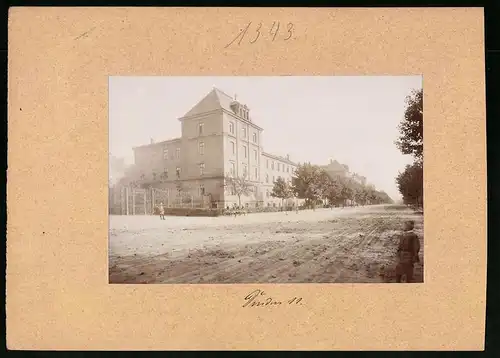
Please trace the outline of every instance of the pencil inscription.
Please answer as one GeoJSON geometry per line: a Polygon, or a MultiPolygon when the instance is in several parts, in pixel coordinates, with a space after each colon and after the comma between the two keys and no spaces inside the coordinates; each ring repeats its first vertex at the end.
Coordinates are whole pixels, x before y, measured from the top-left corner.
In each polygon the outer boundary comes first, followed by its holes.
{"type": "Polygon", "coordinates": [[[267,295],[263,290],[257,289],[250,293],[244,298],[245,302],[242,307],[250,307],[267,306],[290,305],[302,305],[302,297],[294,297],[290,299],[283,301],[277,300],[267,295]]]}
{"type": "Polygon", "coordinates": [[[81,38],[87,37],[90,33],[96,29],[96,27],[92,27],[92,28],[87,31],[86,31],[75,38],[74,40],[77,40],[81,38]]]}
{"type": "Polygon", "coordinates": [[[289,22],[283,27],[279,21],[275,21],[271,24],[265,24],[261,22],[253,25],[253,22],[249,22],[246,26],[242,28],[239,32],[224,48],[228,48],[234,44],[240,46],[244,39],[247,38],[248,43],[252,44],[256,43],[259,39],[264,38],[273,42],[280,40],[285,41],[289,41],[294,36],[295,27],[293,23],[289,22]]]}

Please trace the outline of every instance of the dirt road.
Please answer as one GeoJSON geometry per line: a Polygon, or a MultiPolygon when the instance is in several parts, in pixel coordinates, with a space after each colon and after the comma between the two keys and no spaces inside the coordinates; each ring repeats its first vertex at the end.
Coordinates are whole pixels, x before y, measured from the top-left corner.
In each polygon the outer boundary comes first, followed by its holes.
{"type": "Polygon", "coordinates": [[[152,216],[111,216],[110,221],[109,263],[110,283],[301,283],[305,282],[330,283],[394,282],[395,253],[403,221],[409,219],[416,220],[415,230],[421,239],[421,264],[415,267],[415,282],[423,282],[423,216],[403,207],[391,205],[350,208],[320,209],[286,213],[259,213],[236,217],[197,218],[193,217],[167,217],[164,221],[152,216]]]}

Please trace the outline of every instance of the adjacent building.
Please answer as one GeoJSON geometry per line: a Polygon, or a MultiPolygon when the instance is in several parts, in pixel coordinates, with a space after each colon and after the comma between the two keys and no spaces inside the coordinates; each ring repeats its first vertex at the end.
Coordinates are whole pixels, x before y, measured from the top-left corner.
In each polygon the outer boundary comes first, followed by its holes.
{"type": "Polygon", "coordinates": [[[336,160],[330,160],[329,164],[322,166],[321,168],[325,170],[331,177],[335,177],[346,178],[349,176],[349,167],[346,165],[341,164],[336,160]]]}
{"type": "Polygon", "coordinates": [[[346,164],[341,164],[336,160],[330,160],[329,164],[320,167],[323,169],[332,177],[349,178],[353,180],[361,185],[366,186],[367,184],[367,179],[363,176],[356,173],[350,172],[349,168],[346,164]]]}

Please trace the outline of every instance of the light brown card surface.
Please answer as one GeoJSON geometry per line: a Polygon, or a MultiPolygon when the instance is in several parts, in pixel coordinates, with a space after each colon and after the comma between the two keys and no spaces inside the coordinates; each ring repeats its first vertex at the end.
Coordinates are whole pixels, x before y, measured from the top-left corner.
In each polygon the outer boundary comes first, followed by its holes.
{"type": "Polygon", "coordinates": [[[9,97],[7,291],[7,340],[9,349],[104,349],[108,350],[223,349],[431,350],[484,349],[486,266],[486,173],[483,9],[351,9],[133,8],[11,8],[9,20],[9,97]],[[109,285],[108,275],[108,75],[418,75],[424,77],[425,233],[426,271],[423,285],[353,284],[243,285],[109,285]],[[242,308],[243,296],[258,287],[279,300],[300,295],[303,305],[242,308]],[[254,44],[255,28],[241,41],[226,47],[249,22],[269,28],[275,20],[283,24],[283,36],[274,40],[265,32],[254,44]]]}

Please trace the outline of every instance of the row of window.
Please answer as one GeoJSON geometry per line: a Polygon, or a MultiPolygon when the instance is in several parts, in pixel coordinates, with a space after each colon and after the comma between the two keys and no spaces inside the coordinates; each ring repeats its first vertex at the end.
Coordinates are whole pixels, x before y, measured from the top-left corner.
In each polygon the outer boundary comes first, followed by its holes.
{"type": "Polygon", "coordinates": [[[244,119],[249,119],[249,110],[246,106],[242,106],[238,104],[237,106],[233,107],[234,112],[244,119]]]}
{"type": "MultiPolygon", "coordinates": [[[[229,122],[229,132],[234,135],[235,135],[235,126],[234,122],[229,122]]],[[[241,133],[242,138],[247,138],[247,128],[245,127],[243,127],[241,133]]],[[[255,143],[257,143],[257,134],[258,133],[254,132],[252,134],[252,141],[255,143]]]]}
{"type": "MultiPolygon", "coordinates": [[[[265,178],[266,183],[269,183],[269,174],[266,174],[266,180],[265,178]]],[[[276,180],[275,176],[273,176],[272,178],[272,182],[273,184],[276,180]]],[[[289,177],[286,181],[289,183],[287,184],[291,184],[291,180],[289,177]]],[[[278,177],[279,179],[279,176],[278,177]]]]}
{"type": "MultiPolygon", "coordinates": [[[[230,174],[231,176],[235,176],[236,175],[235,162],[230,162],[230,174]]],[[[247,164],[243,163],[242,162],[243,170],[243,177],[245,177],[249,174],[248,172],[248,168],[247,164]]],[[[258,180],[258,168],[254,168],[254,175],[253,179],[256,180],[258,180]]]]}
{"type": "MultiPolygon", "coordinates": [[[[236,146],[235,142],[231,141],[231,152],[234,156],[236,153],[236,146]]],[[[248,150],[247,146],[243,145],[242,147],[243,147],[244,158],[247,158],[248,156],[248,150]]],[[[254,159],[257,160],[258,160],[258,154],[257,150],[253,150],[254,155],[254,159]]]]}
{"type": "MultiPolygon", "coordinates": [[[[203,136],[204,130],[204,123],[201,121],[198,125],[198,134],[203,136]]],[[[198,150],[200,155],[204,155],[205,143],[200,141],[198,150]]],[[[169,149],[165,146],[163,150],[163,157],[165,160],[169,159],[169,149]]],[[[175,159],[180,159],[180,148],[176,148],[175,155],[175,159]]],[[[230,121],[230,132],[234,135],[234,123],[230,121]]],[[[253,142],[257,144],[257,133],[253,132],[253,142]]],[[[246,128],[242,128],[242,135],[245,139],[247,135],[246,128]]],[[[231,142],[233,146],[232,150],[235,154],[235,143],[231,142]]],[[[247,155],[247,150],[245,145],[245,158],[247,155]]],[[[255,159],[257,159],[257,153],[255,150],[255,159]]]]}
{"type": "MultiPolygon", "coordinates": [[[[205,143],[203,142],[199,142],[198,145],[198,152],[201,156],[205,154],[205,143]]],[[[169,153],[168,148],[164,148],[163,154],[163,158],[166,160],[169,159],[169,153]]],[[[236,146],[235,142],[231,141],[231,148],[232,154],[236,154],[236,146]]],[[[248,150],[247,146],[243,145],[244,158],[248,158],[248,150]]],[[[180,148],[176,148],[176,159],[180,159],[180,148]]],[[[253,150],[254,155],[254,159],[257,160],[258,158],[258,154],[257,150],[253,150]]]]}
{"type": "MultiPolygon", "coordinates": [[[[277,163],[276,167],[277,171],[285,172],[285,170],[288,174],[290,171],[290,166],[283,163],[277,162],[276,165],[277,163]]],[[[275,168],[275,162],[273,161],[271,161],[271,169],[274,170],[275,168]]],[[[270,163],[269,159],[267,159],[266,164],[266,168],[269,169],[269,165],[270,163]]]]}
{"type": "MultiPolygon", "coordinates": [[[[161,173],[159,178],[162,179],[168,179],[169,175],[168,169],[166,167],[163,172],[164,173],[161,173]]],[[[199,166],[199,171],[201,177],[205,174],[205,163],[200,163],[199,166]]],[[[181,168],[177,166],[176,171],[176,178],[179,179],[181,175],[181,168]]],[[[152,172],[153,180],[157,180],[157,172],[152,172]]],[[[142,174],[141,177],[142,180],[145,180],[145,174],[142,174]]]]}
{"type": "MultiPolygon", "coordinates": [[[[169,158],[169,149],[165,146],[163,150],[163,159],[167,160],[169,159],[173,159],[173,155],[172,158],[169,158]]],[[[180,159],[180,148],[176,148],[175,155],[175,157],[176,159],[180,159]]]]}
{"type": "MultiPolygon", "coordinates": [[[[230,172],[231,176],[235,176],[236,173],[235,162],[230,162],[230,172]]],[[[243,176],[246,177],[248,173],[248,167],[246,163],[242,163],[243,169],[243,176]]],[[[258,168],[254,168],[254,178],[252,179],[258,180],[258,168]]],[[[266,174],[265,182],[268,183],[270,178],[269,174],[266,174]]],[[[276,182],[276,177],[272,175],[272,183],[276,182]]],[[[289,177],[286,182],[291,183],[291,179],[289,177]]]]}
{"type": "MultiPolygon", "coordinates": [[[[159,179],[163,179],[161,180],[167,179],[169,178],[169,174],[168,169],[164,169],[163,174],[162,172],[159,176],[159,179]]],[[[179,180],[181,173],[181,168],[177,167],[176,170],[176,176],[179,180]]],[[[155,172],[152,173],[153,180],[156,180],[158,177],[157,173],[155,172]]],[[[145,180],[146,178],[145,174],[144,173],[140,175],[141,180],[145,180]]]]}
{"type": "MultiPolygon", "coordinates": [[[[205,153],[205,143],[203,142],[199,142],[198,147],[198,151],[200,155],[204,155],[205,153]]],[[[164,160],[168,160],[169,158],[169,151],[167,147],[164,147],[163,152],[163,158],[164,160]]],[[[180,159],[180,148],[176,148],[175,154],[175,158],[178,159],[180,159]]]]}
{"type": "MultiPolygon", "coordinates": [[[[169,179],[169,173],[166,167],[160,175],[160,179],[169,179]]],[[[236,173],[235,162],[230,162],[230,174],[234,177],[236,173]]],[[[199,173],[202,177],[205,173],[205,163],[201,163],[197,166],[199,166],[199,173]]],[[[248,174],[248,167],[246,163],[242,163],[243,167],[243,175],[245,178],[248,174]]],[[[176,177],[179,179],[181,175],[181,168],[177,166],[176,171],[176,177]]],[[[253,179],[258,180],[258,168],[254,168],[254,175],[253,179]]],[[[270,178],[269,174],[266,174],[265,182],[268,183],[270,178]]],[[[157,173],[153,172],[153,180],[157,180],[157,173]]],[[[142,174],[140,179],[144,180],[146,175],[142,174]]],[[[274,183],[276,178],[273,175],[272,179],[272,183],[274,183]]],[[[290,182],[290,179],[287,180],[290,182]]]]}

